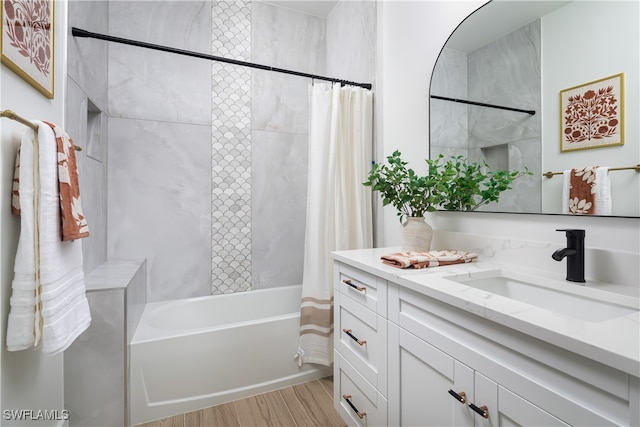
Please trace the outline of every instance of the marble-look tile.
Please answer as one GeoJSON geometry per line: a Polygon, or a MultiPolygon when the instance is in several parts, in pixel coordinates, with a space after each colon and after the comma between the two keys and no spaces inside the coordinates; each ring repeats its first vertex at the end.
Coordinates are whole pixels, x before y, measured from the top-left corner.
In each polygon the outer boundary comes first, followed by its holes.
{"type": "MultiPolygon", "coordinates": [[[[211,62],[207,60],[113,43],[109,47],[109,113],[114,116],[204,124],[210,123],[211,99],[211,62]]],[[[210,54],[210,38],[202,36],[211,34],[210,3],[203,1],[146,1],[142,2],[110,2],[109,15],[109,31],[111,35],[182,49],[210,54]]]]}
{"type": "Polygon", "coordinates": [[[119,289],[124,290],[127,288],[146,261],[143,259],[138,260],[125,260],[121,261],[111,260],[103,263],[91,272],[85,276],[85,283],[87,291],[94,291],[119,289]]]}
{"type": "MultiPolygon", "coordinates": [[[[469,126],[468,117],[468,105],[444,100],[431,99],[429,123],[430,129],[430,147],[440,146],[454,149],[461,155],[467,156],[469,126]]],[[[461,99],[467,99],[467,54],[444,48],[438,59],[437,65],[434,70],[431,82],[430,94],[461,99]]],[[[448,149],[439,150],[438,154],[448,151],[448,149]]],[[[431,149],[431,156],[433,159],[435,150],[431,149]]]]}
{"type": "Polygon", "coordinates": [[[467,99],[468,95],[467,78],[467,54],[444,47],[437,60],[437,65],[434,69],[431,82],[430,90],[430,94],[462,99],[467,99]]]}
{"type": "Polygon", "coordinates": [[[126,337],[126,343],[129,344],[132,340],[143,313],[147,300],[147,269],[146,260],[141,262],[139,267],[131,279],[126,291],[126,310],[127,314],[126,337]]]}
{"type": "MultiPolygon", "coordinates": [[[[290,70],[322,75],[326,73],[325,32],[325,21],[320,18],[260,2],[252,2],[252,62],[290,70]]],[[[308,87],[310,80],[306,78],[259,70],[252,70],[252,129],[301,133],[308,133],[308,87]]]]}
{"type": "Polygon", "coordinates": [[[125,376],[126,350],[124,338],[125,325],[124,300],[124,290],[87,292],[87,298],[91,309],[92,321],[90,326],[65,352],[64,362],[65,386],[65,407],[70,413],[69,425],[78,427],[96,425],[105,426],[119,426],[126,425],[126,380],[125,376]]]}
{"type": "Polygon", "coordinates": [[[541,133],[540,109],[541,105],[541,52],[540,21],[538,20],[495,41],[473,52],[468,55],[468,95],[470,99],[488,103],[524,109],[533,109],[539,113],[535,115],[478,107],[470,108],[470,120],[471,146],[482,144],[474,141],[510,141],[528,138],[539,137],[541,133]]]}
{"type": "Polygon", "coordinates": [[[363,83],[375,83],[376,67],[376,47],[377,39],[376,35],[377,9],[376,1],[339,1],[326,19],[327,70],[328,76],[363,83]]]}
{"type": "Polygon", "coordinates": [[[306,217],[306,205],[308,158],[308,136],[273,132],[253,131],[252,198],[252,283],[254,289],[301,284],[302,274],[306,217]]]}
{"type": "Polygon", "coordinates": [[[211,128],[207,126],[121,119],[111,117],[109,121],[109,180],[108,184],[109,204],[108,220],[109,236],[109,259],[132,259],[147,258],[149,271],[149,302],[210,294],[211,248],[211,128]]]}
{"type": "Polygon", "coordinates": [[[252,75],[252,128],[258,130],[297,133],[308,133],[309,114],[308,103],[308,87],[310,83],[308,79],[258,70],[253,70],[252,75]]]}
{"type": "MultiPolygon", "coordinates": [[[[106,162],[100,162],[87,155],[87,113],[88,101],[86,93],[72,79],[68,79],[67,91],[66,120],[66,131],[72,138],[75,144],[84,149],[75,153],[77,160],[82,207],[89,226],[90,234],[87,238],[82,239],[83,255],[83,264],[85,273],[90,272],[107,259],[107,223],[106,162]]],[[[107,149],[105,144],[102,149],[107,149]]],[[[102,137],[106,138],[106,132],[102,137]]]]}
{"type": "MultiPolygon", "coordinates": [[[[107,108],[107,79],[108,69],[107,65],[108,53],[108,43],[104,41],[86,38],[78,38],[69,36],[67,50],[67,73],[70,79],[76,82],[87,93],[89,98],[104,112],[107,108]]],[[[68,27],[77,27],[92,32],[108,34],[108,19],[109,1],[72,1],[68,2],[68,27]]]]}
{"type": "Polygon", "coordinates": [[[252,34],[252,44],[251,49],[253,62],[307,73],[320,74],[325,71],[325,20],[316,16],[308,15],[289,9],[272,5],[264,2],[251,2],[252,14],[251,24],[252,34]]]}
{"type": "MultiPolygon", "coordinates": [[[[251,242],[252,237],[251,222],[251,87],[251,68],[215,63],[211,67],[212,91],[212,110],[211,195],[211,278],[211,294],[245,291],[251,289],[251,269],[252,265],[251,242]]],[[[214,51],[243,60],[251,59],[251,13],[250,2],[244,1],[214,1],[211,13],[213,33],[212,44],[214,51]]]]}

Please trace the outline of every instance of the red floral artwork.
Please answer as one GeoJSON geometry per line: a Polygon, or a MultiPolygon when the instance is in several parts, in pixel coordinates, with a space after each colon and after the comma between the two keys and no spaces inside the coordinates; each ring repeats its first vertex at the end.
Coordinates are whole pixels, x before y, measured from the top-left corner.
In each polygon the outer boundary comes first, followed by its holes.
{"type": "Polygon", "coordinates": [[[9,44],[22,56],[28,59],[33,66],[46,77],[50,74],[51,51],[51,38],[50,34],[51,22],[51,5],[49,0],[3,0],[4,6],[4,21],[3,26],[4,36],[9,40],[9,44]]]}
{"type": "Polygon", "coordinates": [[[623,105],[624,74],[622,73],[561,91],[561,151],[567,151],[579,149],[602,147],[613,145],[620,145],[624,144],[623,105]]]}
{"type": "Polygon", "coordinates": [[[616,133],[619,122],[617,118],[618,104],[618,100],[613,91],[613,85],[596,90],[588,90],[583,94],[574,95],[568,98],[568,103],[565,113],[565,126],[563,131],[567,142],[578,142],[609,137],[616,133]]]}

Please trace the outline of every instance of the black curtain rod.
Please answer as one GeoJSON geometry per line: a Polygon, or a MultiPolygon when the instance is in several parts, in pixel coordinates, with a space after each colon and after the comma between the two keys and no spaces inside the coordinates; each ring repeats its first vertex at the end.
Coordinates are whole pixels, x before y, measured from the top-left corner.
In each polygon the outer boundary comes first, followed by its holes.
{"type": "Polygon", "coordinates": [[[372,84],[368,83],[360,83],[294,71],[258,64],[232,59],[190,51],[128,39],[122,38],[91,32],[74,27],[72,27],[72,35],[75,37],[92,38],[146,48],[188,56],[233,64],[243,66],[270,71],[282,73],[337,83],[361,87],[367,89],[372,89],[372,84]]]}
{"type": "Polygon", "coordinates": [[[514,108],[495,105],[491,104],[483,103],[472,101],[458,99],[432,95],[430,97],[434,99],[437,99],[461,103],[474,105],[487,107],[506,110],[525,113],[532,115],[535,115],[535,110],[527,110],[514,108]]]}

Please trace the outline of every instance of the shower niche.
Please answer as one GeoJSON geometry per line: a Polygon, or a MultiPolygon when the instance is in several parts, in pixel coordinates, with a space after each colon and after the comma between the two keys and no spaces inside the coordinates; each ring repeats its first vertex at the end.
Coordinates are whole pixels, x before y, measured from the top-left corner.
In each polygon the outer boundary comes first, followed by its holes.
{"type": "Polygon", "coordinates": [[[97,161],[102,161],[104,144],[103,141],[106,140],[106,121],[103,113],[91,100],[87,100],[87,137],[86,144],[87,156],[97,161]]]}

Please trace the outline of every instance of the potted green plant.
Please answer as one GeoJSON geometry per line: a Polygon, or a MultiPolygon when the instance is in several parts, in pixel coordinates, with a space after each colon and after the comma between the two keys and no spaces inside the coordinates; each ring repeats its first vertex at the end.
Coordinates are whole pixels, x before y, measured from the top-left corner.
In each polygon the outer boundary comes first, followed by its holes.
{"type": "Polygon", "coordinates": [[[434,161],[428,161],[440,170],[440,174],[448,184],[440,187],[442,190],[440,208],[444,210],[467,211],[474,211],[481,207],[490,203],[499,201],[500,194],[507,190],[512,189],[511,185],[517,179],[526,175],[533,175],[527,168],[523,171],[515,170],[511,171],[499,170],[492,170],[488,164],[483,159],[482,163],[470,162],[462,156],[453,156],[440,166],[440,161],[445,157],[441,155],[434,161]]]}
{"type": "Polygon", "coordinates": [[[387,164],[379,163],[374,164],[368,175],[368,179],[363,185],[372,187],[372,191],[378,191],[382,198],[383,206],[391,205],[395,207],[402,226],[402,250],[423,252],[430,250],[432,229],[424,220],[424,214],[440,209],[449,210],[475,210],[488,203],[498,201],[500,193],[510,189],[513,181],[524,175],[531,175],[530,171],[491,171],[486,163],[470,163],[461,156],[454,157],[441,164],[442,155],[435,159],[426,159],[428,170],[426,175],[419,175],[402,160],[400,151],[396,150],[387,159],[387,164]]]}

